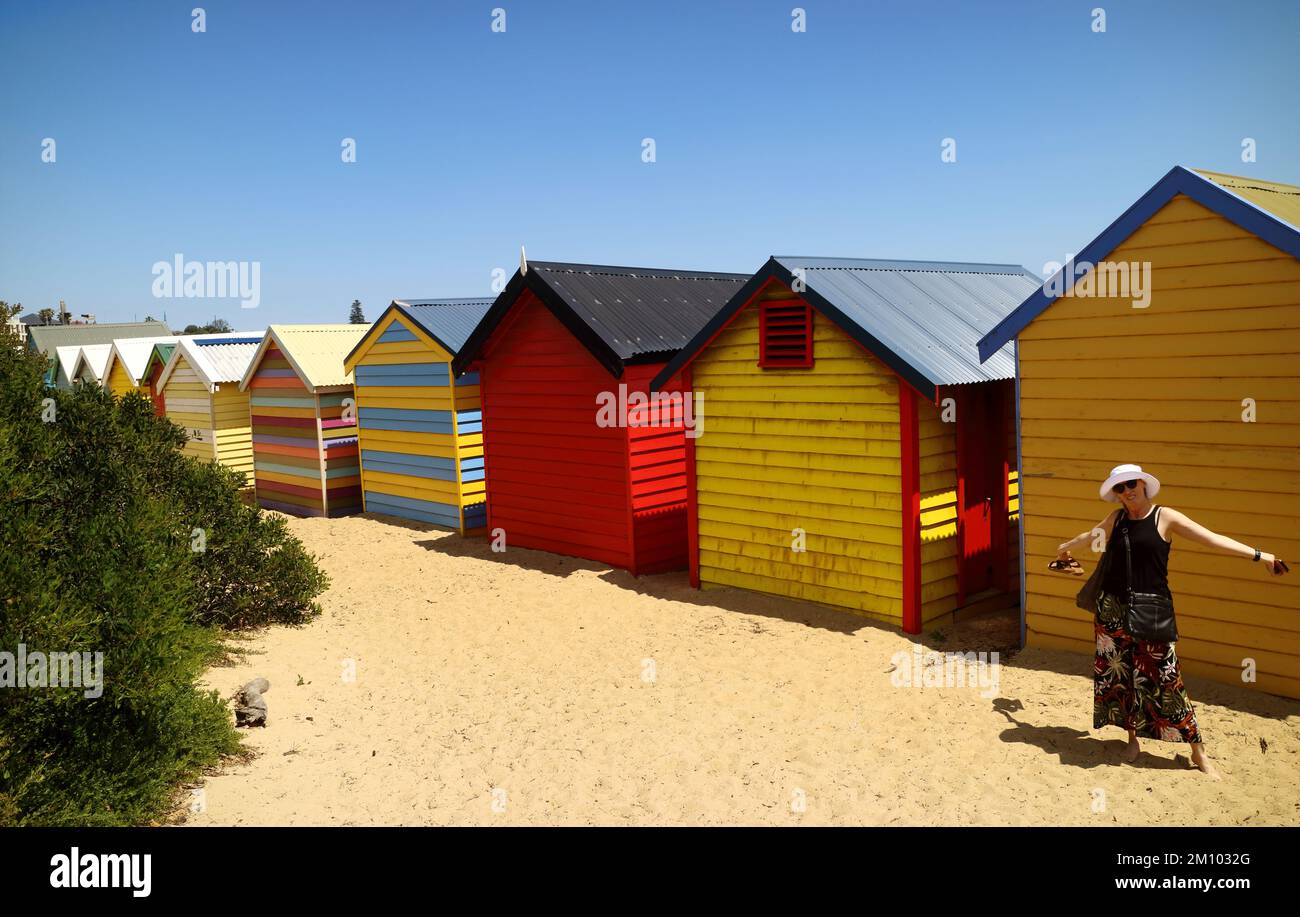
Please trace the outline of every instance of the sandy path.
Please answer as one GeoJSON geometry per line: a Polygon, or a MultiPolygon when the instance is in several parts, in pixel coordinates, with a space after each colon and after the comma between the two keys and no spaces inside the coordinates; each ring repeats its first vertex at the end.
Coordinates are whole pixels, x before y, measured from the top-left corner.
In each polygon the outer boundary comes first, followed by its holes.
{"type": "MultiPolygon", "coordinates": [[[[1138,768],[1117,763],[1122,731],[1092,732],[1088,660],[1065,654],[1028,650],[1002,666],[996,693],[973,688],[895,687],[888,672],[893,655],[912,646],[902,635],[835,611],[730,590],[695,592],[681,573],[639,580],[581,561],[521,549],[493,556],[484,542],[373,517],[291,521],[291,528],[322,560],[333,581],[320,619],[301,629],[273,628],[251,639],[241,665],[209,671],[208,684],[226,695],[254,675],[271,680],[269,728],[246,732],[254,760],[231,764],[205,782],[205,811],[187,819],[194,825],[579,824],[1300,824],[1300,704],[1191,678],[1189,685],[1210,750],[1226,779],[1217,785],[1186,769],[1187,746],[1147,742],[1138,768]],[[343,679],[346,659],[356,660],[356,679],[343,679]]],[[[982,650],[998,640],[999,621],[963,626],[937,648],[982,650]]]]}

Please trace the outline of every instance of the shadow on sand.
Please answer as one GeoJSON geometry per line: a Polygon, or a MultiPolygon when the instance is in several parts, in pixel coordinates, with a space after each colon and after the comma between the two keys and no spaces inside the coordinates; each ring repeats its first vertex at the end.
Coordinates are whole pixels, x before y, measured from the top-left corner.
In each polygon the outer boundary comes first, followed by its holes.
{"type": "MultiPolygon", "coordinates": [[[[1128,741],[1123,733],[1116,732],[1119,738],[1108,738],[1104,734],[1058,726],[1035,726],[1017,719],[1013,714],[1025,708],[1019,700],[997,697],[993,702],[993,710],[1003,716],[1012,726],[1001,733],[1000,737],[1003,742],[1029,745],[1056,756],[1060,764],[1085,769],[1121,763],[1121,754],[1128,741]]],[[[1144,748],[1131,766],[1156,770],[1188,769],[1188,759],[1164,757],[1150,753],[1144,748]]]]}
{"type": "MultiPolygon", "coordinates": [[[[685,572],[636,577],[624,570],[588,560],[523,548],[494,553],[484,536],[463,537],[451,530],[367,512],[364,517],[430,536],[414,542],[420,547],[454,557],[464,557],[564,577],[580,571],[591,573],[620,588],[654,598],[800,624],[848,636],[875,630],[898,634],[896,627],[825,606],[727,587],[698,590],[691,587],[685,572]]],[[[925,632],[910,638],[921,645],[923,651],[954,652],[999,652],[1001,664],[1066,676],[1091,677],[1093,657],[1064,651],[1019,648],[1019,610],[1014,608],[986,613],[964,620],[927,625],[925,632]]],[[[1097,756],[1098,747],[1116,742],[1093,733],[1053,727],[1035,727],[1013,719],[1010,707],[998,710],[1015,725],[1005,740],[1031,743],[1061,757],[1063,763],[1091,768],[1119,754],[1097,756]]],[[[1280,721],[1300,714],[1300,702],[1188,675],[1184,676],[1194,703],[1217,705],[1280,721]]],[[[1152,767],[1178,766],[1144,751],[1138,765],[1149,759],[1152,767]]],[[[1090,692],[1084,688],[1079,703],[1090,703],[1090,692]]],[[[999,699],[1002,703],[1019,705],[1019,701],[999,699]]]]}

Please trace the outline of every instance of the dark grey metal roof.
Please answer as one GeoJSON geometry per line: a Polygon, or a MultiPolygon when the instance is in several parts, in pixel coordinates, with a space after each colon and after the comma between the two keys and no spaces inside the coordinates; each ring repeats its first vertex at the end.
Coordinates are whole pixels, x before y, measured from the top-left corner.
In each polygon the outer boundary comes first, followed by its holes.
{"type": "Polygon", "coordinates": [[[468,298],[464,299],[400,299],[393,301],[395,305],[440,342],[454,355],[458,353],[492,304],[494,298],[468,298]]]}
{"type": "Polygon", "coordinates": [[[595,334],[623,361],[645,356],[677,353],[738,292],[751,275],[547,262],[529,262],[528,271],[544,281],[595,334]]]}
{"type": "Polygon", "coordinates": [[[773,259],[794,276],[802,276],[809,289],[836,307],[843,316],[911,366],[934,385],[949,385],[1014,378],[1014,354],[1009,344],[981,365],[977,347],[980,337],[1016,308],[1042,281],[1020,265],[777,256],[773,259]]]}

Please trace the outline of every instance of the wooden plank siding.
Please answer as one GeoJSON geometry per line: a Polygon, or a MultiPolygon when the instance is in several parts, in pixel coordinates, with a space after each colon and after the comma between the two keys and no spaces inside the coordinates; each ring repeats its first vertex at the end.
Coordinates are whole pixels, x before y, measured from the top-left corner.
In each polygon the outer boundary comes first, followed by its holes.
{"type": "MultiPolygon", "coordinates": [[[[677,410],[666,411],[648,407],[631,412],[627,431],[628,467],[632,520],[632,539],[636,560],[636,573],[647,574],[682,569],[687,566],[685,444],[682,414],[677,410]]],[[[623,380],[631,391],[647,392],[661,364],[641,364],[626,367],[623,380]]],[[[668,387],[662,394],[683,396],[679,388],[668,387]]]]}
{"type": "Polygon", "coordinates": [[[921,612],[923,624],[951,614],[957,602],[958,587],[957,496],[957,464],[956,425],[951,415],[944,421],[942,402],[937,406],[918,398],[920,445],[921,535],[921,612]]]}
{"type": "Polygon", "coordinates": [[[482,382],[487,413],[485,454],[488,492],[488,527],[505,531],[508,545],[586,558],[628,570],[634,566],[628,491],[627,438],[623,429],[596,425],[597,394],[617,387],[615,380],[531,292],[525,290],[507,322],[495,331],[484,352],[482,382]]]}
{"type": "MultiPolygon", "coordinates": [[[[452,355],[396,311],[376,325],[367,336],[353,366],[355,389],[359,480],[365,510],[454,529],[462,532],[481,527],[485,516],[482,464],[481,414],[477,379],[454,383],[450,365],[452,355]]],[[[344,453],[340,452],[338,471],[343,467],[344,453]]]]}
{"type": "MultiPolygon", "coordinates": [[[[1300,262],[1183,195],[1175,196],[1105,259],[1152,263],[1150,308],[1134,309],[1129,298],[1060,297],[1022,331],[1019,337],[1028,644],[1092,653],[1092,617],[1072,604],[1079,582],[1046,571],[1059,543],[1096,524],[1113,506],[1097,499],[1097,485],[1115,464],[1134,461],[1163,482],[1155,502],[1179,509],[1208,528],[1287,558],[1300,557],[1300,316],[1300,262]],[[1256,399],[1257,422],[1242,422],[1243,400],[1256,399]]],[[[1300,698],[1300,577],[1269,578],[1260,565],[1175,541],[1168,572],[1179,620],[1179,655],[1186,671],[1239,685],[1244,658],[1258,661],[1258,689],[1300,698]]]]}
{"type": "Polygon", "coordinates": [[[325,489],[325,513],[329,518],[362,511],[363,505],[360,464],[360,454],[354,388],[335,390],[316,394],[316,401],[325,489]]]}
{"type": "MultiPolygon", "coordinates": [[[[840,607],[900,627],[902,622],[901,516],[898,381],[894,374],[822,315],[813,316],[814,367],[807,369],[759,369],[759,312],[756,301],[743,309],[692,363],[693,388],[704,394],[704,432],[694,443],[701,587],[732,586],[840,607]],[[792,551],[794,529],[806,532],[806,552],[792,551]]],[[[922,468],[923,480],[934,482],[940,466],[930,436],[931,458],[922,468]]],[[[792,294],[782,289],[763,296],[784,299],[792,294]]]]}
{"type": "Polygon", "coordinates": [[[182,354],[162,390],[166,415],[186,430],[189,438],[183,449],[184,453],[206,460],[214,460],[241,473],[247,486],[253,486],[253,461],[248,394],[240,391],[237,382],[222,383],[211,393],[182,354]]]}
{"type": "Polygon", "coordinates": [[[163,394],[166,410],[166,416],[185,429],[188,438],[183,448],[184,453],[203,460],[213,460],[217,457],[214,432],[213,403],[210,392],[189,363],[182,354],[164,386],[163,394]]]}
{"type": "Polygon", "coordinates": [[[242,474],[246,486],[254,486],[254,469],[249,394],[239,390],[238,382],[233,381],[219,384],[211,396],[216,442],[216,456],[220,463],[242,474]]]}
{"type": "Polygon", "coordinates": [[[280,349],[272,343],[263,352],[248,387],[257,499],[262,507],[298,515],[324,516],[325,512],[320,426],[317,409],[317,399],[280,349]]]}
{"type": "Polygon", "coordinates": [[[481,531],[487,524],[487,496],[484,454],[483,415],[479,374],[470,372],[455,380],[452,390],[459,490],[462,519],[462,531],[467,533],[481,531]]]}
{"type": "MultiPolygon", "coordinates": [[[[110,365],[108,369],[106,387],[116,396],[120,397],[139,389],[121,361],[114,352],[110,358],[110,365]]],[[[143,394],[148,395],[147,389],[143,394]]]]}

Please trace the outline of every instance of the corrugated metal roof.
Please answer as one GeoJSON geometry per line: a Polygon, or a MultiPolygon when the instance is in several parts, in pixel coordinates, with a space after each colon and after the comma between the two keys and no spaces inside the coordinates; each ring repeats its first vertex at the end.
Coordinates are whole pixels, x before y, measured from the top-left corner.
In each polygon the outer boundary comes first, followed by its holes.
{"type": "Polygon", "coordinates": [[[1196,169],[1192,171],[1289,224],[1294,228],[1300,227],[1300,187],[1281,183],[1196,169]]]}
{"type": "Polygon", "coordinates": [[[257,351],[265,335],[264,331],[184,336],[177,337],[176,346],[159,380],[159,387],[164,386],[183,355],[210,390],[221,384],[237,383],[241,381],[249,363],[257,351]]]}
{"type": "Polygon", "coordinates": [[[819,258],[779,256],[773,259],[793,275],[801,272],[809,289],[833,305],[847,319],[902,359],[936,386],[1014,378],[1015,371],[1013,350],[1009,344],[982,365],[976,348],[980,337],[1016,308],[1042,281],[1019,265],[819,258]]]}
{"type": "Polygon", "coordinates": [[[241,383],[241,389],[247,387],[264,353],[272,341],[276,342],[288,360],[311,390],[352,385],[352,374],[344,370],[343,362],[348,353],[356,346],[369,330],[370,326],[362,324],[324,324],[320,325],[272,325],[267,330],[267,335],[246,367],[241,383]]]}
{"type": "Polygon", "coordinates": [[[494,298],[469,298],[465,299],[395,299],[393,304],[441,343],[453,356],[458,353],[494,302],[494,298]]]}
{"type": "Polygon", "coordinates": [[[172,333],[165,323],[154,321],[152,322],[91,324],[83,325],[33,325],[28,327],[28,338],[31,347],[47,355],[56,347],[69,345],[110,344],[116,339],[168,335],[172,333]]]}
{"type": "Polygon", "coordinates": [[[750,278],[743,274],[545,262],[528,262],[528,273],[536,273],[621,360],[676,353],[713,317],[750,278]]]}
{"type": "Polygon", "coordinates": [[[162,343],[174,343],[177,337],[170,335],[155,337],[116,339],[111,347],[134,382],[139,383],[142,378],[155,345],[162,343]]]}
{"type": "Polygon", "coordinates": [[[204,366],[204,375],[213,383],[229,383],[241,380],[249,362],[255,353],[260,342],[260,336],[258,340],[240,343],[218,343],[208,346],[200,345],[192,349],[204,366]]]}

